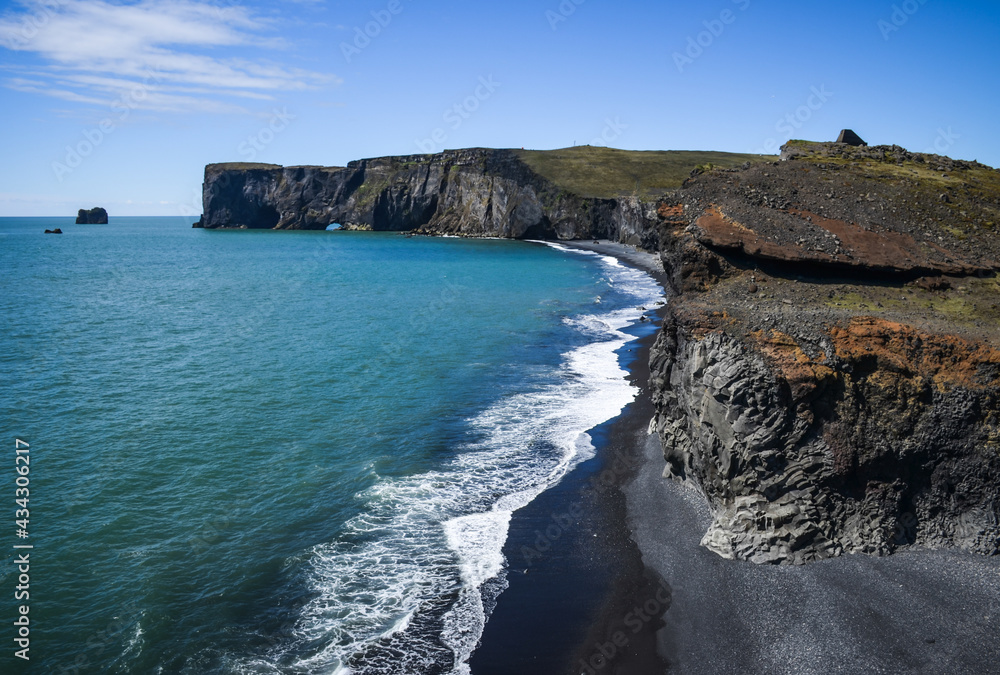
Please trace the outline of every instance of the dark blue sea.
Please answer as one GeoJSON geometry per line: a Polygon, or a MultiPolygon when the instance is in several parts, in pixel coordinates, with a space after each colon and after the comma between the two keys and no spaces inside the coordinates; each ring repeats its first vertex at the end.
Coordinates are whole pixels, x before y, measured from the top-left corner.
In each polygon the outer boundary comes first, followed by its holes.
{"type": "Polygon", "coordinates": [[[6,561],[0,574],[3,673],[462,673],[507,582],[503,547],[512,515],[595,453],[587,431],[618,414],[635,396],[615,353],[633,338],[625,332],[662,294],[652,279],[607,257],[540,243],[399,236],[387,233],[192,230],[189,218],[113,218],[109,225],[75,225],[69,218],[0,218],[0,427],[4,446],[0,495],[10,516],[0,529],[6,561]],[[30,545],[30,662],[12,658],[18,576],[12,545],[30,545]],[[28,537],[15,535],[15,439],[30,445],[28,537]]]}

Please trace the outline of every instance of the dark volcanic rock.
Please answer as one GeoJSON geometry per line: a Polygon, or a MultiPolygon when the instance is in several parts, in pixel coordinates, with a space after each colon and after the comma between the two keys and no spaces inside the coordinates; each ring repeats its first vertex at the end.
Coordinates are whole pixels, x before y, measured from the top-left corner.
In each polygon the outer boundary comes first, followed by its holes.
{"type": "Polygon", "coordinates": [[[62,234],[62,230],[60,228],[57,228],[53,229],[48,229],[44,230],[44,233],[58,234],[62,234]]]}
{"type": "Polygon", "coordinates": [[[736,336],[716,317],[705,317],[701,323],[675,322],[662,332],[652,358],[652,388],[658,411],[656,427],[664,447],[669,474],[698,483],[712,504],[714,520],[702,543],[722,556],[760,562],[802,563],[847,553],[885,554],[905,545],[955,546],[990,555],[1000,552],[1000,520],[995,490],[1000,481],[1000,444],[995,423],[1000,392],[1000,352],[959,338],[933,335],[875,318],[857,318],[815,337],[826,340],[826,349],[811,357],[793,337],[776,330],[736,336]]]}
{"type": "Polygon", "coordinates": [[[757,165],[738,172],[708,172],[689,180],[684,191],[685,215],[695,227],[694,234],[700,243],[719,252],[742,255],[756,260],[825,266],[828,272],[901,275],[980,274],[1000,270],[1000,238],[991,234],[1000,212],[997,172],[979,164],[946,160],[952,172],[946,180],[927,165],[943,163],[937,156],[914,155],[894,146],[861,148],[832,144],[786,145],[782,155],[791,160],[771,165],[757,165]],[[949,201],[940,200],[941,186],[949,186],[949,201]]]}
{"type": "Polygon", "coordinates": [[[89,210],[79,209],[76,224],[108,224],[108,215],[106,210],[100,207],[96,207],[89,210]]]}
{"type": "Polygon", "coordinates": [[[1000,320],[997,217],[1000,212],[1000,175],[990,167],[933,156],[914,155],[896,147],[860,148],[830,144],[792,144],[784,149],[790,161],[756,165],[740,171],[709,171],[688,181],[682,193],[660,205],[661,253],[675,294],[665,326],[651,354],[651,390],[657,411],[654,423],[664,449],[668,475],[693,483],[707,496],[714,520],[702,543],[722,556],[762,563],[803,563],[848,552],[886,554],[905,546],[955,547],[990,555],[1000,553],[1000,364],[995,328],[1000,320]],[[941,185],[949,186],[950,203],[939,199],[941,185]]]}
{"type": "Polygon", "coordinates": [[[437,154],[378,158],[352,162],[344,168],[217,164],[206,166],[203,192],[204,214],[195,227],[216,228],[323,229],[336,224],[347,230],[410,231],[433,234],[559,239],[606,238],[655,248],[655,205],[632,198],[612,199],[580,198],[556,187],[532,171],[515,153],[504,150],[468,149],[437,154]]]}

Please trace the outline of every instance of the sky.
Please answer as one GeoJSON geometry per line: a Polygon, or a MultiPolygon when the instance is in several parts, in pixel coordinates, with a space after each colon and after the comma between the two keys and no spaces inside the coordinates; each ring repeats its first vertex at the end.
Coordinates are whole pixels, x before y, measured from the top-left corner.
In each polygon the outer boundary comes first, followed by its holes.
{"type": "Polygon", "coordinates": [[[635,150],[708,150],[773,153],[789,138],[834,141],[842,128],[852,128],[870,144],[892,144],[1000,166],[1000,87],[1000,2],[927,0],[766,1],[520,0],[481,2],[466,0],[276,0],[268,3],[233,0],[55,0],[0,3],[0,216],[63,216],[100,204],[113,216],[161,215],[199,217],[204,165],[232,161],[341,166],[354,159],[472,147],[551,149],[587,144],[635,150]]]}

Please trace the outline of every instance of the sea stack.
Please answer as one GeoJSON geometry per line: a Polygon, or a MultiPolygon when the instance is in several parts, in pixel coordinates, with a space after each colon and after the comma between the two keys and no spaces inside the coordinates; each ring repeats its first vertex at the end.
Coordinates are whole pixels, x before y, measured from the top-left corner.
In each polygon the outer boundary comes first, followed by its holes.
{"type": "Polygon", "coordinates": [[[89,210],[79,209],[76,224],[108,224],[108,213],[103,207],[96,207],[89,210]]]}

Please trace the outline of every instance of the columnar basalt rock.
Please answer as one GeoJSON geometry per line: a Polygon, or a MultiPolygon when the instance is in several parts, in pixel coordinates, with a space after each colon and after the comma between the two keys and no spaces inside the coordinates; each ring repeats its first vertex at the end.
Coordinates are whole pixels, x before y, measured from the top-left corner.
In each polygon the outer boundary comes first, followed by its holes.
{"type": "Polygon", "coordinates": [[[651,387],[658,413],[655,426],[664,448],[667,475],[696,483],[712,504],[713,522],[701,543],[724,557],[761,562],[804,563],[845,553],[887,554],[904,545],[954,546],[989,555],[1000,553],[997,487],[1000,482],[1000,450],[997,403],[1000,398],[1000,352],[958,338],[937,336],[873,319],[857,319],[817,337],[826,345],[810,356],[792,337],[774,331],[737,337],[723,323],[707,329],[718,318],[708,317],[696,328],[675,323],[664,330],[653,350],[651,387]]]}
{"type": "Polygon", "coordinates": [[[702,544],[723,556],[757,562],[799,564],[845,553],[888,554],[904,546],[957,547],[991,556],[1000,552],[1000,363],[994,326],[1000,321],[996,216],[1000,211],[1000,175],[990,167],[883,148],[832,149],[829,144],[796,144],[795,161],[759,165],[739,171],[712,171],[693,177],[673,203],[662,202],[658,211],[664,266],[673,272],[668,318],[651,355],[654,426],[664,448],[667,475],[691,483],[706,495],[714,518],[702,544]],[[943,184],[959,206],[934,199],[943,184]]]}
{"type": "Polygon", "coordinates": [[[204,214],[195,227],[209,228],[324,229],[335,224],[347,230],[410,231],[432,234],[552,239],[611,238],[640,245],[655,246],[655,203],[630,198],[616,199],[584,198],[571,194],[536,174],[510,150],[468,149],[437,154],[379,158],[352,162],[343,168],[234,164],[218,164],[206,166],[204,188],[204,214]]]}

